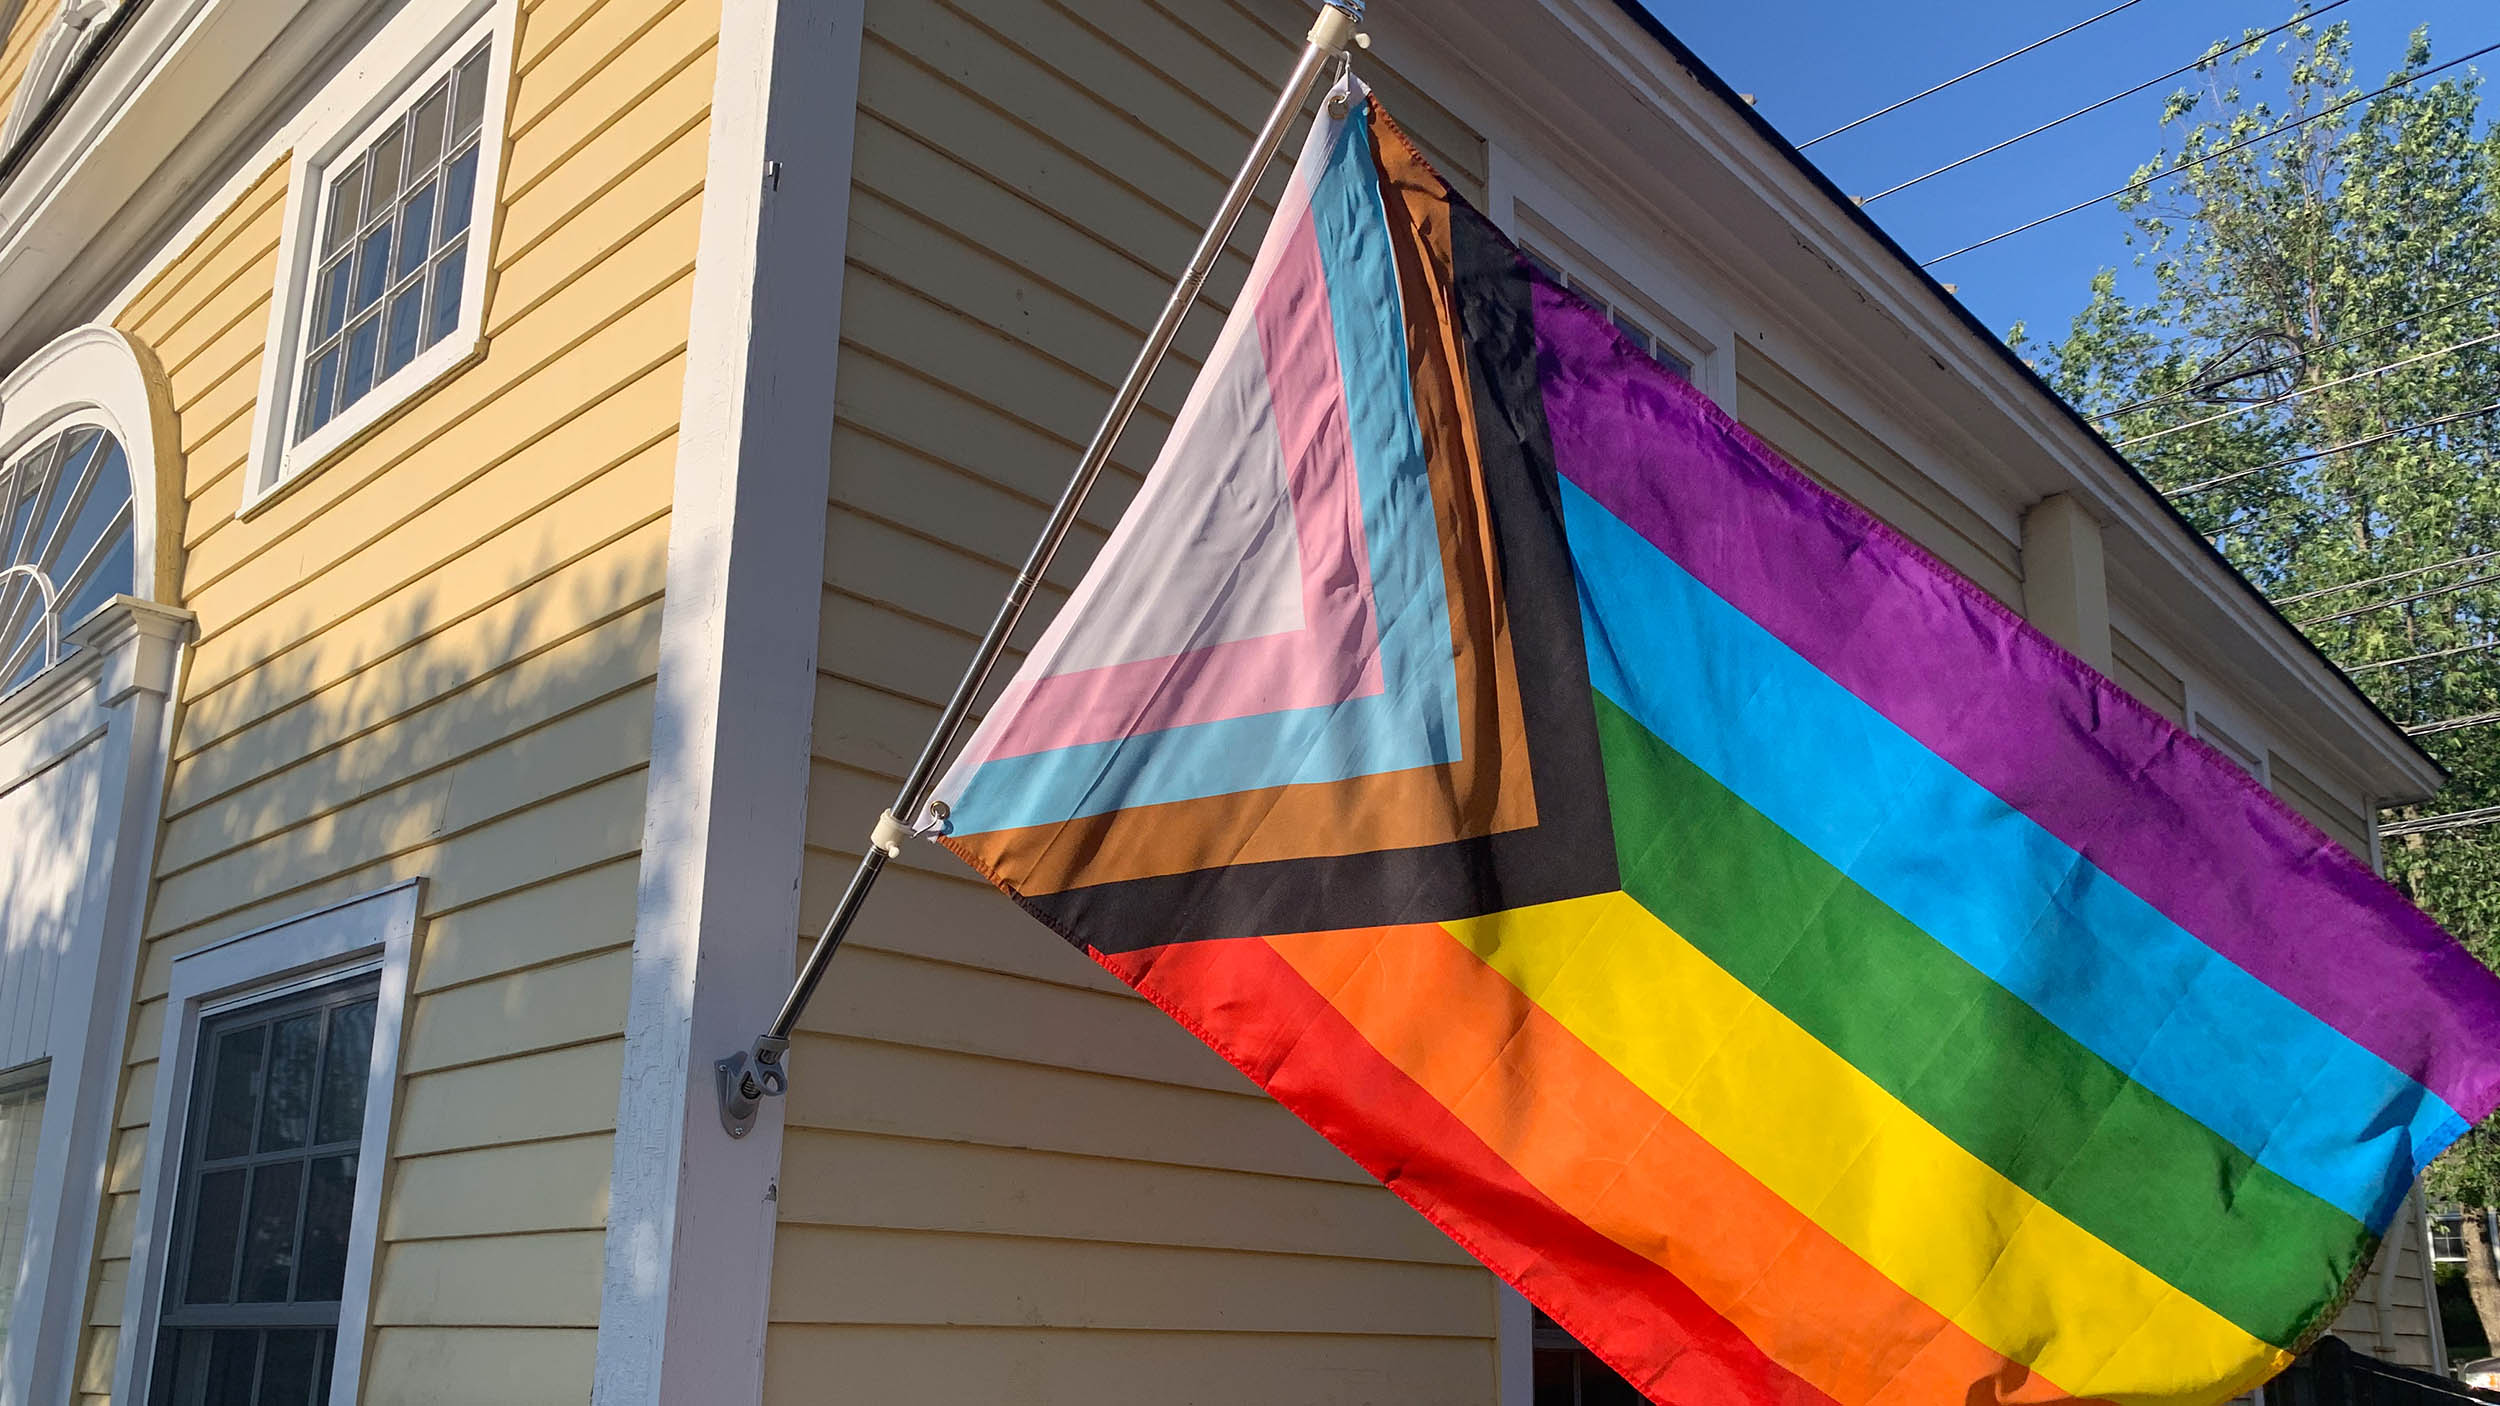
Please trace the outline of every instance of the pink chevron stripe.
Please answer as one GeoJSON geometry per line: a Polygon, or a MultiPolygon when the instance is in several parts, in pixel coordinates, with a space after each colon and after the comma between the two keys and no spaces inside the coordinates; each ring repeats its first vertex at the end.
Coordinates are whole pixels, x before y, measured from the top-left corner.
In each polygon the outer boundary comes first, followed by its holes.
{"type": "Polygon", "coordinates": [[[1002,698],[991,716],[1006,719],[983,758],[1016,756],[1258,713],[1332,705],[1384,691],[1379,647],[1348,417],[1316,226],[1306,208],[1257,298],[1254,312],[1300,552],[1304,626],[1297,631],[1223,641],[1183,652],[1050,676],[1002,698]]]}

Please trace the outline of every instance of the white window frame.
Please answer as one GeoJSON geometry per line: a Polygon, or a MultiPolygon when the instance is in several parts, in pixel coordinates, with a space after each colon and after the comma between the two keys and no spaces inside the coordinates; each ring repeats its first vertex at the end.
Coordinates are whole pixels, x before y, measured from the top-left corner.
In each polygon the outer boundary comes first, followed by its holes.
{"type": "Polygon", "coordinates": [[[500,194],[518,0],[414,0],[388,22],[310,105],[293,142],[278,258],[240,517],[249,517],[345,450],[446,376],[480,357],[484,346],[484,306],[499,222],[500,194]],[[328,177],[338,160],[354,156],[483,38],[489,41],[487,92],[458,326],[300,442],[293,439],[328,177]]]}
{"type": "Polygon", "coordinates": [[[1499,227],[1542,260],[1559,267],[1644,326],[1691,367],[1689,382],[1723,407],[1735,404],[1734,328],[1687,279],[1665,261],[1659,248],[1625,237],[1591,199],[1560,184],[1562,177],[1521,159],[1502,144],[1488,141],[1488,212],[1499,227]]]}
{"type": "Polygon", "coordinates": [[[114,1380],[116,1401],[147,1401],[173,1232],[174,1201],[191,1104],[202,1020],[253,1003],[372,973],[379,975],[371,1059],[329,1399],[333,1406],[353,1406],[359,1397],[369,1333],[380,1218],[422,881],[410,880],[179,955],[171,963],[168,998],[114,1380]]]}

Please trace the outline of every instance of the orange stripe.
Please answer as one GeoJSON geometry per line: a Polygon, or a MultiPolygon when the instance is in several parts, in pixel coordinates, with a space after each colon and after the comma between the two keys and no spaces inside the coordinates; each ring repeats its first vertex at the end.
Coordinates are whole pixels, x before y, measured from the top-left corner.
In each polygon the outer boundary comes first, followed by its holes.
{"type": "Polygon", "coordinates": [[[1982,1344],[1903,1290],[1692,1132],[1436,924],[1269,937],[1267,941],[1387,1058],[1432,1095],[1538,1190],[1600,1233],[1670,1271],[1770,1356],[1845,1406],[1902,1406],[1946,1400],[2026,1406],[2073,1399],[2061,1388],[1982,1344]]]}

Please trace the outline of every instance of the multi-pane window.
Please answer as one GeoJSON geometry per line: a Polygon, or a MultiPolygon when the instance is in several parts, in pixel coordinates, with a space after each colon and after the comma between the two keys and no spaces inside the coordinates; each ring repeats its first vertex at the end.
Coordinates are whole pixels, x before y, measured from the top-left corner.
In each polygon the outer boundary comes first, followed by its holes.
{"type": "Polygon", "coordinates": [[[327,1399],[344,1279],[377,1010],[376,981],[370,977],[247,1007],[203,1021],[180,1177],[152,1406],[321,1406],[327,1399]]]}
{"type": "Polygon", "coordinates": [[[23,1266],[26,1234],[33,1196],[36,1156],[47,1091],[48,1065],[38,1065],[0,1078],[0,1345],[7,1342],[10,1316],[23,1266]]]}
{"type": "Polygon", "coordinates": [[[362,147],[329,168],[319,226],[315,274],[293,437],[301,441],[347,409],[459,325],[477,190],[489,68],[488,42],[480,42],[362,147]]]}
{"type": "MultiPolygon", "coordinates": [[[[41,572],[57,593],[56,619],[64,630],[115,594],[132,590],[134,584],[133,493],[124,449],[105,431],[91,426],[71,429],[43,440],[0,472],[0,570],[25,564],[41,572]]],[[[0,692],[27,681],[45,667],[42,591],[22,572],[0,581],[0,692]]]]}
{"type": "Polygon", "coordinates": [[[1616,328],[1645,354],[1680,378],[1690,381],[1692,369],[1690,361],[1675,351],[1669,343],[1624,309],[1602,289],[1567,271],[1552,261],[1531,250],[1525,252],[1527,259],[1553,282],[1569,289],[1605,311],[1616,328]]]}

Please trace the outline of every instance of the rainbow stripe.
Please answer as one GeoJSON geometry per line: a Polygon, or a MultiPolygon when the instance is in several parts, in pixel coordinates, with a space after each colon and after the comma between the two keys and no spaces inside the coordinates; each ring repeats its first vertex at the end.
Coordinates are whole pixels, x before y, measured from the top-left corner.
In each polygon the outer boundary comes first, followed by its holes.
{"type": "Polygon", "coordinates": [[[1430,170],[1358,85],[1352,117],[1316,123],[1249,281],[1138,500],[942,785],[954,852],[1183,1022],[1660,1401],[2218,1402],[2277,1372],[2339,1306],[2424,1163],[2500,1100],[2500,981],[2354,860],[2242,774],[1854,506],[1816,486],[1534,269],[1430,170]]]}

